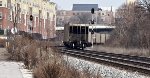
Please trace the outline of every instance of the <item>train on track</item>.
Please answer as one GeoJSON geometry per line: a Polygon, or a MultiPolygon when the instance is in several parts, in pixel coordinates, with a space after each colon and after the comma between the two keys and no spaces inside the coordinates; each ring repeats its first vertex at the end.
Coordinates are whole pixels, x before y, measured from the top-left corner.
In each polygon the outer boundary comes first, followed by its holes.
{"type": "Polygon", "coordinates": [[[87,24],[66,24],[64,27],[64,38],[63,42],[65,46],[65,47],[77,49],[83,49],[87,47],[91,47],[92,45],[92,43],[90,42],[88,42],[89,29],[89,25],[87,24]]]}
{"type": "Polygon", "coordinates": [[[114,26],[105,26],[99,25],[83,24],[65,24],[64,29],[64,35],[63,40],[64,46],[68,48],[79,49],[83,49],[87,47],[91,47],[94,44],[104,44],[109,37],[110,36],[110,32],[116,27],[114,26]]]}

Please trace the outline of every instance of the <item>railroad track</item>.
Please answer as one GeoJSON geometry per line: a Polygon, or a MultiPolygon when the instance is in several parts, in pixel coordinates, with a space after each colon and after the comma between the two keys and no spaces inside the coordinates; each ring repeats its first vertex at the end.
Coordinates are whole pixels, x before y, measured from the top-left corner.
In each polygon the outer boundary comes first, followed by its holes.
{"type": "Polygon", "coordinates": [[[142,71],[142,73],[146,73],[146,74],[148,73],[149,75],[150,71],[150,58],[143,57],[133,56],[119,54],[115,54],[111,53],[101,52],[86,50],[74,50],[65,49],[61,50],[61,53],[65,53],[65,54],[74,56],[84,58],[98,62],[104,61],[107,62],[120,65],[123,66],[125,66],[130,67],[135,69],[133,70],[137,69],[138,71],[142,71]]]}

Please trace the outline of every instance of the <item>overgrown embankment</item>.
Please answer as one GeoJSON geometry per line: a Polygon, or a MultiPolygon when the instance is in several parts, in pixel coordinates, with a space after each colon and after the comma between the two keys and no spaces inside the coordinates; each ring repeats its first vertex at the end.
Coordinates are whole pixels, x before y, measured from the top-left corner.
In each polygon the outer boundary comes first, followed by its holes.
{"type": "Polygon", "coordinates": [[[67,62],[63,60],[64,58],[57,52],[60,52],[56,49],[57,48],[51,47],[55,45],[50,41],[44,41],[34,40],[30,37],[16,36],[15,37],[11,42],[10,40],[10,46],[8,48],[9,53],[11,54],[11,58],[10,59],[18,61],[23,61],[25,65],[28,69],[32,69],[33,70],[33,74],[34,78],[90,78],[94,77],[95,78],[101,78],[101,76],[99,75],[95,75],[90,73],[90,71],[82,71],[84,72],[79,71],[73,67],[70,66],[67,62]]]}

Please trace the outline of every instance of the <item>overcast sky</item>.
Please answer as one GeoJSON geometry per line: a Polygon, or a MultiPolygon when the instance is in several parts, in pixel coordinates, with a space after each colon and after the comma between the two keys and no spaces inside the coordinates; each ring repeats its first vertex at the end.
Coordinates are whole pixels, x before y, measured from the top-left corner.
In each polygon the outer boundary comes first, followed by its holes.
{"type": "Polygon", "coordinates": [[[103,7],[112,7],[110,6],[117,8],[122,5],[122,4],[126,2],[126,0],[50,0],[54,2],[58,5],[58,9],[59,9],[63,10],[61,9],[66,10],[71,10],[72,9],[72,5],[75,4],[99,4],[99,7],[102,7],[103,10],[103,7]]]}

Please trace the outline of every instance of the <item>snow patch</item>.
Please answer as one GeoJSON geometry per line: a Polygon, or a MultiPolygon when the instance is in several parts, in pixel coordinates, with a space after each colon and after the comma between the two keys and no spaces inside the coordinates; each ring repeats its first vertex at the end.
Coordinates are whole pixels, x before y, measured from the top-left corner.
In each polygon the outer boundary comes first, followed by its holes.
{"type": "Polygon", "coordinates": [[[24,68],[23,65],[24,67],[23,63],[19,62],[15,62],[5,61],[0,61],[0,78],[32,78],[32,72],[26,69],[24,69],[24,68]]]}

